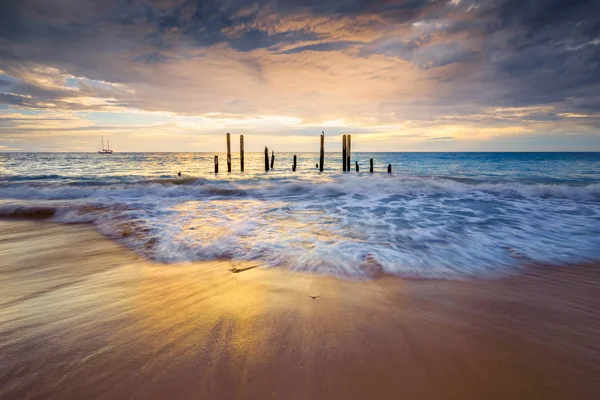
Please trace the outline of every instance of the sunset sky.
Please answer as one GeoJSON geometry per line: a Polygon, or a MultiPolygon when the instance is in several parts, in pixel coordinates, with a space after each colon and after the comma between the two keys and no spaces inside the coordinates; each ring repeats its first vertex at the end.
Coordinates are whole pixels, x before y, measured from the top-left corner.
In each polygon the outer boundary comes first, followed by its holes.
{"type": "Polygon", "coordinates": [[[266,145],[280,151],[317,151],[320,130],[326,131],[328,151],[338,151],[340,134],[352,133],[354,151],[600,151],[600,1],[584,0],[397,0],[5,0],[0,2],[0,151],[95,151],[101,136],[109,138],[115,151],[222,151],[225,132],[246,135],[247,151],[259,151],[266,145]]]}

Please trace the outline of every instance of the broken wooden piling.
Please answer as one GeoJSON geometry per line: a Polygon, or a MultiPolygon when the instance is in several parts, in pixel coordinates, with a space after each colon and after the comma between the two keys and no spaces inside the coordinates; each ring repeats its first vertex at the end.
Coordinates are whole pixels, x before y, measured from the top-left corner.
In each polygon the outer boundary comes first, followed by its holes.
{"type": "Polygon", "coordinates": [[[218,157],[216,154],[214,157],[214,172],[217,173],[219,172],[218,161],[218,157]]]}
{"type": "Polygon", "coordinates": [[[274,151],[272,151],[271,161],[270,164],[270,168],[273,169],[274,169],[274,162],[275,158],[274,151]]]}
{"type": "Polygon", "coordinates": [[[371,158],[370,161],[370,173],[373,173],[373,158],[371,158]]]}
{"type": "Polygon", "coordinates": [[[390,164],[388,164],[388,167],[387,172],[391,174],[392,172],[392,165],[390,164]]]}
{"type": "Polygon", "coordinates": [[[266,146],[264,151],[265,161],[265,171],[268,172],[269,170],[269,154],[268,149],[266,146]]]}
{"type": "Polygon", "coordinates": [[[320,167],[319,165],[320,172],[323,172],[324,164],[324,131],[322,131],[322,134],[320,138],[320,167]]]}
{"type": "Polygon", "coordinates": [[[297,157],[295,154],[293,157],[293,162],[292,171],[295,172],[297,167],[297,157]]]}
{"type": "Polygon", "coordinates": [[[356,172],[359,172],[359,165],[357,160],[355,163],[355,168],[356,172]]]}
{"type": "Polygon", "coordinates": [[[346,172],[347,170],[347,161],[346,154],[347,150],[346,143],[346,135],[343,135],[342,138],[342,154],[343,168],[343,172],[346,172]]]}
{"type": "Polygon", "coordinates": [[[242,135],[240,135],[240,164],[241,172],[244,172],[244,136],[242,135]]]}
{"type": "Polygon", "coordinates": [[[230,174],[231,171],[231,148],[230,133],[228,133],[226,134],[227,154],[227,169],[230,174]]]}
{"type": "Polygon", "coordinates": [[[347,159],[346,163],[347,167],[347,171],[350,171],[351,169],[351,135],[348,134],[347,137],[347,146],[346,155],[347,159]]]}

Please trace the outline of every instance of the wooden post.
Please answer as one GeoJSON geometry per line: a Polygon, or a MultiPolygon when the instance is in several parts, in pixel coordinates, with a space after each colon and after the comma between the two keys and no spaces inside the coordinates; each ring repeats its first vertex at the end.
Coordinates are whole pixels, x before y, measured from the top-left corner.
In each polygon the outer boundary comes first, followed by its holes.
{"type": "Polygon", "coordinates": [[[227,149],[227,167],[229,174],[231,171],[231,150],[230,133],[227,133],[226,135],[227,149]]]}
{"type": "Polygon", "coordinates": [[[373,158],[371,158],[370,161],[370,173],[373,173],[373,158]]]}
{"type": "Polygon", "coordinates": [[[274,167],[274,161],[275,157],[274,155],[274,151],[272,151],[271,161],[270,164],[270,168],[273,169],[274,167]]]}
{"type": "Polygon", "coordinates": [[[347,170],[350,171],[351,169],[351,135],[347,135],[347,170]]]}
{"type": "Polygon", "coordinates": [[[355,164],[356,172],[359,172],[359,166],[358,161],[354,162],[357,164],[355,164]]]}
{"type": "Polygon", "coordinates": [[[342,155],[343,167],[343,171],[345,172],[347,171],[346,154],[347,149],[346,146],[346,136],[345,133],[342,137],[342,155]]]}
{"type": "Polygon", "coordinates": [[[293,157],[293,162],[292,171],[294,171],[295,173],[297,166],[297,157],[295,154],[293,157]]]}
{"type": "Polygon", "coordinates": [[[388,164],[388,167],[387,172],[391,174],[392,172],[392,165],[390,164],[388,164]]]}
{"type": "Polygon", "coordinates": [[[269,172],[269,156],[268,149],[266,146],[264,151],[265,161],[265,171],[269,172]]]}
{"type": "Polygon", "coordinates": [[[241,172],[244,172],[244,136],[242,135],[240,135],[240,160],[241,172]]]}
{"type": "Polygon", "coordinates": [[[320,168],[319,166],[320,172],[323,172],[324,164],[324,133],[322,130],[322,134],[320,138],[320,168]]]}
{"type": "Polygon", "coordinates": [[[218,161],[218,157],[216,154],[214,157],[214,172],[217,173],[219,172],[218,161]]]}

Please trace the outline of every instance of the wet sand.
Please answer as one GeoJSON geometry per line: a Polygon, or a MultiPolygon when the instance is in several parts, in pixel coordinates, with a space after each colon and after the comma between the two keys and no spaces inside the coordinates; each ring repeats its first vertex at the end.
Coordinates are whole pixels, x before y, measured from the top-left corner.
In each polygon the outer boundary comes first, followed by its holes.
{"type": "Polygon", "coordinates": [[[167,265],[149,263],[84,225],[63,226],[37,221],[0,221],[0,399],[12,399],[153,398],[239,399],[593,399],[600,394],[600,265],[528,268],[522,275],[494,281],[413,280],[385,277],[360,283],[266,268],[250,263],[214,262],[167,265]],[[255,267],[236,274],[230,270],[255,267]]]}

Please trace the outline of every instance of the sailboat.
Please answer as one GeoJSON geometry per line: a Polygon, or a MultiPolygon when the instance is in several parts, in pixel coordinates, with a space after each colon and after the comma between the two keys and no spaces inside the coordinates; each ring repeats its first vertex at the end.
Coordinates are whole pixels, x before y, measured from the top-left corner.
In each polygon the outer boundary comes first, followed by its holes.
{"type": "Polygon", "coordinates": [[[104,144],[104,139],[102,136],[102,139],[99,145],[98,149],[98,153],[101,154],[112,154],[114,150],[110,149],[110,143],[108,138],[107,141],[107,146],[105,149],[104,144]]]}

